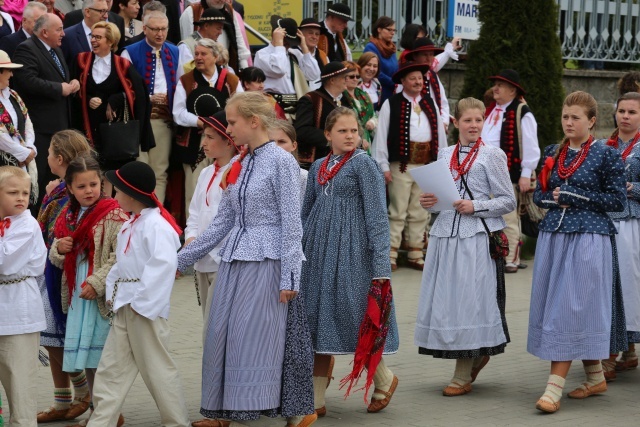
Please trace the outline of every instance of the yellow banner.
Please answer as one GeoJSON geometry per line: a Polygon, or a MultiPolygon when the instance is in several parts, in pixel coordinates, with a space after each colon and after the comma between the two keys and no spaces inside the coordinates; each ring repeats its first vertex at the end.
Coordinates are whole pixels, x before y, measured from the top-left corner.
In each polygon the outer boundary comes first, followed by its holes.
{"type": "MultiPolygon", "coordinates": [[[[247,0],[244,2],[245,8],[245,22],[269,40],[271,39],[271,30],[270,19],[272,15],[278,15],[284,17],[294,18],[298,23],[302,20],[303,0],[247,0]]],[[[249,40],[250,44],[260,44],[257,38],[252,35],[248,32],[249,40]]]]}

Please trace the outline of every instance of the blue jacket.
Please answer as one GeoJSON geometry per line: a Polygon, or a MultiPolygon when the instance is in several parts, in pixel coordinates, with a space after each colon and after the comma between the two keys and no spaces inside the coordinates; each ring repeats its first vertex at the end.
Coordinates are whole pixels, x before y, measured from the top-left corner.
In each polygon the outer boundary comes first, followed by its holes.
{"type": "Polygon", "coordinates": [[[81,22],[66,29],[64,38],[62,40],[61,48],[64,54],[64,57],[68,66],[72,69],[76,61],[77,55],[82,52],[87,52],[91,50],[91,48],[87,39],[82,23],[81,22]]]}
{"type": "MultiPolygon", "coordinates": [[[[611,235],[616,234],[615,226],[606,212],[623,212],[627,207],[627,197],[624,167],[620,154],[613,148],[596,141],[591,147],[586,159],[574,174],[565,180],[561,180],[557,172],[558,167],[557,161],[548,180],[547,191],[542,191],[539,180],[534,195],[534,202],[541,207],[549,209],[539,226],[540,231],[570,233],[589,233],[611,235]],[[560,187],[560,194],[557,204],[553,198],[553,191],[556,187],[560,187]],[[568,204],[567,208],[560,207],[568,204]]],[[[554,156],[557,145],[553,145],[546,148],[544,154],[544,159],[554,156]]],[[[578,152],[570,149],[567,155],[566,166],[574,159],[578,152]]]]}
{"type": "Polygon", "coordinates": [[[396,84],[393,82],[392,77],[398,69],[398,61],[395,54],[388,58],[384,58],[381,54],[378,49],[373,43],[369,42],[364,48],[363,53],[370,51],[378,56],[379,62],[379,68],[380,72],[378,78],[382,86],[382,96],[379,105],[383,104],[385,100],[392,96],[394,92],[396,84]]]}
{"type": "MultiPolygon", "coordinates": [[[[637,144],[632,150],[625,160],[625,181],[634,185],[627,195],[627,208],[621,212],[608,212],[609,216],[615,221],[621,221],[633,218],[640,218],[640,144],[637,144]]],[[[622,153],[628,147],[632,140],[625,142],[618,138],[618,147],[617,152],[622,153]]],[[[597,142],[605,144],[608,140],[604,139],[597,142]]]]}

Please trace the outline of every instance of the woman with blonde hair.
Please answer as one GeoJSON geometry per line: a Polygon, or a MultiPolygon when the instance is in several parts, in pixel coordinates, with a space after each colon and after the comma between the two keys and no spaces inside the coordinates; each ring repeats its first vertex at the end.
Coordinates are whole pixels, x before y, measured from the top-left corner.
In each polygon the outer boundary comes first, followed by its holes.
{"type": "MultiPolygon", "coordinates": [[[[80,89],[78,93],[79,111],[75,118],[77,128],[83,130],[92,147],[97,151],[102,170],[118,169],[126,163],[135,159],[141,151],[147,151],[155,145],[149,119],[150,111],[149,98],[146,94],[142,79],[130,62],[115,54],[121,35],[116,25],[108,22],[99,22],[93,25],[91,35],[91,51],[78,54],[73,72],[80,83],[80,89]],[[110,122],[124,120],[126,108],[129,119],[139,121],[139,143],[135,150],[122,148],[123,141],[105,141],[101,134],[101,125],[110,122]]],[[[104,186],[105,193],[111,197],[112,185],[105,179],[104,186]]]]}
{"type": "Polygon", "coordinates": [[[220,251],[221,260],[209,317],[203,357],[203,382],[201,414],[208,418],[219,419],[221,426],[231,426],[234,421],[258,419],[262,415],[273,417],[286,416],[289,427],[306,427],[315,422],[311,377],[313,364],[310,339],[300,295],[300,274],[303,260],[299,186],[290,184],[299,180],[299,167],[294,157],[278,147],[267,135],[275,116],[271,103],[260,92],[246,92],[232,96],[226,106],[227,131],[237,146],[249,146],[232,165],[222,180],[223,194],[217,214],[208,228],[178,254],[178,270],[183,271],[207,254],[227,236],[226,241],[220,251]],[[256,283],[256,276],[263,279],[256,283]]]}
{"type": "Polygon", "coordinates": [[[528,352],[542,359],[551,361],[550,374],[545,392],[537,402],[536,408],[551,414],[559,409],[565,380],[573,360],[582,360],[587,381],[567,395],[571,398],[581,399],[607,391],[607,387],[600,360],[627,347],[627,340],[621,297],[615,240],[616,228],[606,212],[621,212],[628,206],[623,163],[620,154],[612,147],[595,142],[591,132],[597,119],[597,103],[589,93],[578,91],[567,95],[562,108],[562,124],[565,137],[561,143],[549,146],[545,150],[544,166],[534,194],[534,202],[548,211],[541,223],[534,265],[527,347],[528,352]]]}
{"type": "Polygon", "coordinates": [[[490,356],[503,353],[509,339],[505,314],[504,258],[491,253],[491,235],[506,227],[502,216],[516,209],[516,202],[508,172],[506,155],[502,150],[485,144],[480,137],[484,121],[484,103],[474,98],[466,98],[459,101],[456,108],[454,124],[459,130],[459,142],[438,152],[438,157],[448,164],[460,197],[452,206],[434,209],[438,200],[434,194],[421,194],[420,201],[422,207],[432,212],[440,211],[431,229],[424,270],[414,339],[420,353],[443,359],[456,359],[454,375],[449,384],[443,390],[444,396],[459,396],[469,393],[480,370],[488,363],[490,356]]]}

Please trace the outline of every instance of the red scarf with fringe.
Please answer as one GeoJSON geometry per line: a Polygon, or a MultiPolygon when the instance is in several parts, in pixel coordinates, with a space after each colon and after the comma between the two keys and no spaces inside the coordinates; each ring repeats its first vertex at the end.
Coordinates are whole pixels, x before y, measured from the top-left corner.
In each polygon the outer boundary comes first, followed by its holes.
{"type": "MultiPolygon", "coordinates": [[[[69,210],[70,206],[68,204],[63,210],[56,221],[54,232],[55,237],[59,239],[70,236],[73,240],[73,246],[71,251],[65,255],[63,270],[66,277],[69,291],[69,299],[68,304],[71,305],[72,297],[76,284],[76,272],[78,255],[85,254],[89,264],[89,269],[86,277],[91,275],[93,271],[93,259],[95,251],[94,232],[95,225],[112,211],[120,207],[116,199],[106,198],[102,198],[84,214],[77,225],[80,209],[74,212],[69,210]]],[[[114,220],[124,222],[119,215],[112,215],[114,220]]]]}
{"type": "Polygon", "coordinates": [[[340,389],[348,385],[344,398],[349,396],[353,386],[357,384],[364,370],[367,369],[367,377],[365,385],[361,389],[365,390],[364,399],[366,404],[369,389],[373,382],[373,378],[382,356],[389,328],[389,318],[391,311],[393,298],[390,279],[372,280],[368,295],[368,303],[366,313],[360,327],[357,347],[355,353],[352,371],[340,381],[340,389]]]}

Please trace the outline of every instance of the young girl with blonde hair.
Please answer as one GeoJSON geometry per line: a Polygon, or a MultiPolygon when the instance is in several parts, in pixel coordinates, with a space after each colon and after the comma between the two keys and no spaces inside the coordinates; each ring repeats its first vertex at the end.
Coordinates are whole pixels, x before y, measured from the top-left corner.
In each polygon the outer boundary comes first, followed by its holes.
{"type": "MultiPolygon", "coordinates": [[[[444,396],[457,396],[469,393],[479,372],[489,362],[489,357],[503,353],[509,339],[505,314],[504,258],[493,259],[490,250],[490,234],[501,230],[506,226],[502,216],[516,209],[516,202],[509,175],[505,153],[498,148],[485,144],[480,137],[484,121],[484,104],[475,98],[466,98],[459,101],[456,108],[454,124],[459,130],[460,139],[457,144],[439,151],[438,159],[448,165],[461,198],[451,206],[441,209],[431,229],[422,282],[414,340],[420,353],[446,359],[457,359],[454,374],[449,384],[443,390],[444,396]]],[[[434,194],[421,194],[420,201],[422,207],[432,212],[438,200],[434,194]]]]}

